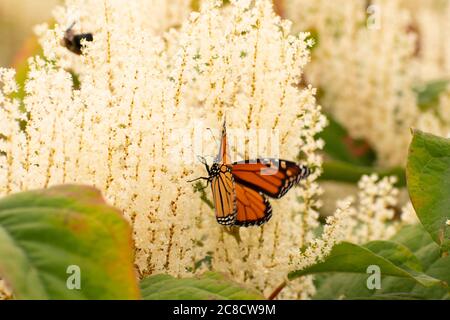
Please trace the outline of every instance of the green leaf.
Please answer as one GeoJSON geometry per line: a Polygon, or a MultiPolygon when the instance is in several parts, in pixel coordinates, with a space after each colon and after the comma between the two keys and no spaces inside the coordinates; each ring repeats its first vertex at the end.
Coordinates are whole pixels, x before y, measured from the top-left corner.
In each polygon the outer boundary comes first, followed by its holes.
{"type": "Polygon", "coordinates": [[[364,247],[377,254],[383,257],[393,263],[397,266],[408,270],[422,272],[422,267],[417,257],[405,246],[394,242],[384,241],[373,241],[368,243],[364,247]]]}
{"type": "Polygon", "coordinates": [[[403,168],[384,169],[380,169],[373,167],[358,166],[352,164],[339,161],[325,161],[323,164],[323,173],[319,179],[323,181],[336,181],[350,183],[356,183],[360,180],[363,175],[367,175],[376,174],[381,178],[388,176],[396,176],[397,180],[396,187],[402,187],[406,186],[405,172],[403,168]]]}
{"type": "Polygon", "coordinates": [[[442,93],[446,91],[450,82],[449,80],[437,80],[428,83],[421,88],[416,88],[415,90],[417,93],[418,105],[421,111],[427,111],[436,107],[439,103],[439,98],[442,93]]]}
{"type": "Polygon", "coordinates": [[[407,166],[407,182],[409,194],[417,215],[425,229],[429,232],[433,240],[441,247],[444,252],[449,251],[450,247],[450,228],[446,223],[450,218],[450,139],[441,138],[436,136],[419,131],[414,131],[412,141],[409,152],[407,166]]]}
{"type": "Polygon", "coordinates": [[[324,151],[328,156],[335,160],[359,166],[373,166],[375,159],[375,153],[365,141],[351,138],[347,130],[341,125],[331,116],[327,114],[328,122],[328,126],[317,136],[325,141],[324,151]]]}
{"type": "Polygon", "coordinates": [[[363,175],[367,175],[376,174],[381,177],[392,176],[396,176],[398,181],[396,187],[402,187],[406,186],[405,172],[404,168],[399,167],[391,168],[378,168],[374,166],[376,155],[369,145],[365,141],[351,138],[347,130],[341,125],[331,116],[327,115],[329,125],[317,136],[325,141],[325,146],[323,150],[327,156],[323,166],[323,173],[319,179],[323,181],[335,181],[347,183],[357,183],[363,175]]]}
{"type": "Polygon", "coordinates": [[[369,297],[358,297],[352,299],[354,300],[425,300],[425,298],[424,297],[411,294],[403,293],[399,292],[401,293],[393,293],[385,294],[373,295],[369,297]]]}
{"type": "MultiPolygon", "coordinates": [[[[316,282],[317,292],[313,299],[333,299],[337,298],[358,299],[449,299],[449,290],[448,286],[439,286],[425,287],[411,279],[388,276],[382,276],[381,289],[377,290],[372,290],[368,289],[366,283],[368,275],[337,273],[316,276],[316,282]]],[[[405,246],[411,251],[418,260],[424,273],[444,283],[450,283],[450,259],[447,257],[441,257],[439,247],[434,243],[429,235],[421,225],[404,227],[392,240],[405,246]]],[[[415,260],[417,264],[417,260],[413,258],[410,262],[415,260]]]]}
{"type": "Polygon", "coordinates": [[[105,204],[99,192],[89,187],[66,185],[43,190],[20,193],[0,200],[0,275],[10,286],[16,298],[21,299],[138,299],[140,295],[138,285],[134,274],[131,229],[119,211],[105,204]],[[68,274],[68,266],[79,266],[81,274],[80,289],[69,290],[67,286],[68,279],[73,273],[68,274]]]}
{"type": "Polygon", "coordinates": [[[437,279],[432,278],[421,272],[419,262],[409,250],[408,248],[400,244],[387,241],[377,241],[368,243],[365,247],[346,242],[341,243],[335,246],[329,256],[322,262],[302,270],[293,272],[288,275],[290,280],[306,275],[320,273],[338,272],[351,273],[367,274],[367,268],[371,265],[377,265],[381,270],[381,274],[385,276],[392,276],[412,279],[425,286],[430,286],[442,283],[437,279]]]}
{"type": "Polygon", "coordinates": [[[142,295],[145,300],[261,300],[265,298],[260,294],[246,289],[228,280],[222,274],[208,272],[200,277],[180,279],[175,278],[171,276],[162,274],[148,277],[141,281],[141,287],[142,295]]]}

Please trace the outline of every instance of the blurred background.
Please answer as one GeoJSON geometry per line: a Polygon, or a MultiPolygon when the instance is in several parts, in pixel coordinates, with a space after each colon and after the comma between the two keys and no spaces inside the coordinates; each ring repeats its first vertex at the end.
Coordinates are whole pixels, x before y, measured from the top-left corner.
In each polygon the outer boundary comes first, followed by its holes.
{"type": "Polygon", "coordinates": [[[10,66],[14,58],[14,56],[25,42],[33,33],[32,26],[49,20],[54,6],[62,2],[61,0],[0,0],[0,67],[10,66]]]}

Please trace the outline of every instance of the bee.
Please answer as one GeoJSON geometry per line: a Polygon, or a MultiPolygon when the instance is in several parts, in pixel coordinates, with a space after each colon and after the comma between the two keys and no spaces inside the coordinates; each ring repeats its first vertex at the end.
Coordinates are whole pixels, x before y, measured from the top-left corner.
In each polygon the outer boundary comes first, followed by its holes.
{"type": "Polygon", "coordinates": [[[65,32],[64,37],[62,41],[62,45],[68,49],[70,51],[78,55],[82,55],[82,40],[84,40],[88,42],[92,42],[93,40],[93,34],[91,33],[76,34],[73,30],[75,23],[73,23],[65,32]]]}

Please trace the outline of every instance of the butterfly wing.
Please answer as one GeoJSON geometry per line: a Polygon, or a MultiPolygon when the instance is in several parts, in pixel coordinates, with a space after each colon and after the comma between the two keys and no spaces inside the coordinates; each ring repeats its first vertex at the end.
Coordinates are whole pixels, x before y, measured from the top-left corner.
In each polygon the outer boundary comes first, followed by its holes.
{"type": "Polygon", "coordinates": [[[214,162],[226,164],[226,165],[231,164],[230,150],[229,149],[227,137],[226,128],[226,123],[224,120],[222,131],[220,143],[219,152],[214,162]]]}
{"type": "Polygon", "coordinates": [[[236,183],[238,183],[273,198],[280,198],[288,192],[292,186],[298,183],[309,176],[310,171],[307,167],[298,165],[294,162],[284,160],[272,159],[259,159],[257,160],[249,160],[238,162],[232,164],[232,173],[236,183]]]}
{"type": "Polygon", "coordinates": [[[246,227],[253,226],[259,226],[269,221],[272,216],[272,208],[269,202],[266,197],[262,194],[246,186],[236,183],[235,185],[237,204],[237,212],[236,219],[234,224],[238,226],[246,227]]]}
{"type": "Polygon", "coordinates": [[[210,173],[210,180],[212,188],[213,198],[216,211],[216,217],[219,224],[225,225],[250,226],[261,225],[268,221],[272,215],[272,208],[265,195],[275,198],[279,198],[286,194],[292,186],[308,176],[310,172],[308,168],[299,166],[293,162],[275,159],[247,161],[231,164],[230,155],[228,148],[226,129],[226,123],[224,121],[220,146],[218,155],[210,173]]]}
{"type": "Polygon", "coordinates": [[[211,183],[212,192],[216,215],[217,223],[224,225],[233,225],[235,221],[237,209],[236,204],[235,185],[233,176],[229,167],[225,165],[222,165],[218,173],[212,178],[211,183]]]}

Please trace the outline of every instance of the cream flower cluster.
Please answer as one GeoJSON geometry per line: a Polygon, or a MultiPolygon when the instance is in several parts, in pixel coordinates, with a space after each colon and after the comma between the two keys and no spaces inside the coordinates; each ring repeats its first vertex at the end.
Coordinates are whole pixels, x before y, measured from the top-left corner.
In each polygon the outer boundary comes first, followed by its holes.
{"type": "Polygon", "coordinates": [[[337,202],[337,209],[334,215],[328,217],[321,238],[313,239],[301,253],[301,258],[297,259],[296,270],[302,270],[324,260],[330,253],[334,245],[346,239],[347,234],[351,227],[355,225],[355,221],[351,219],[351,213],[355,212],[351,210],[352,200],[353,199],[349,198],[337,202]]]}
{"type": "MultiPolygon", "coordinates": [[[[433,112],[422,113],[417,103],[417,95],[414,88],[425,81],[450,77],[449,60],[448,24],[450,20],[450,1],[424,1],[376,0],[368,2],[364,0],[338,0],[334,1],[320,0],[293,0],[288,2],[287,16],[294,21],[295,27],[301,30],[311,30],[318,38],[317,46],[314,50],[312,62],[306,69],[306,77],[315,86],[319,88],[323,96],[322,102],[325,109],[347,128],[353,137],[366,139],[377,153],[379,164],[385,166],[404,165],[410,138],[409,128],[416,127],[438,134],[450,132],[450,122],[433,112]],[[408,4],[414,1],[418,6],[408,4]]],[[[450,105],[446,102],[439,107],[446,110],[441,114],[449,114],[450,105]]]]}
{"type": "MultiPolygon", "coordinates": [[[[418,62],[417,66],[420,71],[420,82],[440,80],[450,80],[450,31],[450,1],[446,0],[416,1],[418,0],[411,1],[403,0],[402,5],[411,14],[412,20],[412,28],[417,34],[416,53],[418,62]]],[[[450,84],[446,91],[440,95],[438,104],[432,108],[420,114],[417,121],[414,125],[418,128],[422,130],[431,132],[440,136],[450,136],[450,84]]]]}
{"type": "MultiPolygon", "coordinates": [[[[185,126],[189,112],[177,109],[177,84],[170,81],[167,73],[169,68],[163,40],[154,36],[159,31],[148,24],[149,19],[145,15],[153,10],[155,17],[164,21],[164,11],[159,15],[156,11],[168,5],[165,1],[156,1],[146,10],[148,3],[135,1],[125,6],[123,1],[71,1],[65,11],[60,9],[55,17],[61,27],[71,25],[74,14],[80,16],[76,29],[94,33],[95,41],[89,44],[83,56],[67,58],[70,53],[59,45],[64,28],[46,31],[42,40],[46,59],[32,58],[23,105],[28,116],[25,132],[19,129],[17,101],[6,98],[12,89],[10,73],[3,89],[5,98],[1,106],[1,133],[5,138],[1,148],[4,153],[0,158],[0,195],[63,183],[80,183],[93,185],[102,190],[108,201],[123,210],[125,215],[134,225],[137,264],[142,274],[167,271],[173,274],[183,274],[192,261],[188,229],[192,223],[191,213],[199,214],[201,205],[187,181],[193,170],[180,160],[171,158],[173,143],[168,139],[172,130],[185,126]],[[80,88],[75,88],[69,68],[77,71],[81,84],[80,88]]],[[[177,9],[179,0],[173,4],[177,9]]]]}
{"type": "MultiPolygon", "coordinates": [[[[310,80],[325,90],[325,101],[336,101],[335,116],[354,121],[352,131],[364,135],[367,128],[376,131],[369,138],[392,146],[381,151],[383,163],[396,163],[397,152],[389,159],[387,151],[402,147],[406,140],[381,135],[387,132],[402,132],[411,117],[409,106],[414,98],[405,88],[410,85],[409,55],[414,39],[399,31],[382,37],[360,30],[361,14],[356,22],[351,14],[359,12],[350,1],[341,1],[341,13],[331,25],[340,26],[335,38],[323,38],[325,45],[316,48],[318,61],[309,66],[311,42],[307,33],[293,34],[290,21],[283,20],[274,13],[271,0],[231,0],[226,6],[220,1],[204,1],[200,13],[190,13],[190,0],[138,0],[126,2],[119,0],[67,0],[66,6],[55,10],[55,28],[42,25],[37,28],[45,58],[31,58],[25,97],[22,104],[10,97],[17,89],[12,70],[0,69],[0,195],[65,183],[89,184],[99,188],[111,204],[121,209],[132,225],[136,252],[136,267],[140,277],[160,273],[182,276],[210,269],[227,274],[234,280],[258,290],[267,296],[284,281],[288,272],[305,267],[323,259],[340,240],[352,238],[360,242],[391,235],[391,229],[383,230],[382,223],[392,218],[396,195],[392,180],[367,177],[362,180],[358,207],[346,201],[339,202],[336,214],[328,220],[321,237],[315,238],[319,215],[321,189],[316,181],[321,173],[322,160],[318,152],[324,143],[315,137],[326,126],[326,120],[316,102],[314,87],[304,84],[310,80]],[[230,231],[216,223],[213,211],[200,197],[188,180],[207,174],[195,157],[204,155],[209,161],[218,149],[208,127],[216,137],[226,116],[233,161],[251,157],[279,157],[289,160],[298,160],[312,169],[312,175],[281,200],[272,200],[274,217],[261,228],[242,228],[230,231]],[[82,56],[72,54],[60,44],[64,31],[75,21],[75,32],[92,32],[95,40],[86,44],[82,56]],[[368,54],[384,57],[375,68],[368,65],[368,54]],[[375,129],[384,111],[384,129],[375,129]],[[375,103],[375,97],[384,101],[382,109],[375,103]],[[371,123],[364,122],[367,112],[371,112],[371,123]],[[355,109],[355,102],[371,111],[355,109]],[[329,58],[335,53],[343,64],[329,58]],[[371,77],[369,83],[358,81],[367,76],[371,77]],[[378,47],[381,40],[390,50],[378,47]],[[348,32],[354,35],[349,42],[346,38],[348,32]],[[365,68],[349,68],[354,63],[365,68]],[[307,80],[302,72],[308,67],[307,80]],[[330,70],[323,72],[320,63],[330,70]]],[[[289,283],[278,298],[309,298],[315,291],[312,276],[289,283]]],[[[317,1],[305,17],[328,31],[326,13],[336,6],[327,1],[317,1]]],[[[387,23],[397,26],[407,17],[395,20],[393,13],[386,16],[387,23]]]]}
{"type": "MultiPolygon", "coordinates": [[[[238,282],[254,287],[268,296],[283,280],[289,270],[289,262],[292,258],[292,248],[298,248],[314,237],[312,232],[318,223],[318,203],[316,198],[321,192],[315,180],[320,173],[321,160],[315,152],[323,146],[314,136],[325,126],[325,120],[315,103],[314,90],[309,87],[298,90],[303,67],[309,60],[305,33],[295,36],[290,35],[290,24],[274,15],[270,1],[260,1],[251,7],[251,1],[231,1],[231,6],[221,9],[215,6],[206,6],[200,15],[194,14],[179,36],[179,41],[183,44],[181,57],[184,73],[192,78],[181,90],[184,94],[180,103],[187,104],[187,98],[194,96],[194,105],[202,106],[195,111],[207,124],[215,123],[225,115],[230,128],[244,130],[244,154],[255,141],[251,133],[253,129],[277,133],[280,139],[279,156],[288,159],[295,159],[301,149],[304,163],[316,169],[310,178],[280,201],[272,201],[274,216],[268,224],[260,228],[240,229],[238,240],[215,222],[212,213],[198,217],[197,227],[201,230],[195,243],[201,244],[196,252],[196,260],[201,261],[212,255],[211,268],[229,275],[238,282]],[[299,196],[303,201],[297,202],[299,196]]],[[[305,279],[282,293],[291,297],[306,297],[312,286],[311,281],[305,279]]],[[[264,142],[258,149],[259,156],[272,156],[264,142]]],[[[236,141],[236,137],[231,136],[229,141],[236,141]]],[[[213,155],[217,150],[210,150],[213,155]]]]}
{"type": "Polygon", "coordinates": [[[350,214],[352,222],[349,226],[346,240],[355,243],[363,244],[370,241],[377,240],[386,240],[392,237],[404,224],[402,218],[402,208],[397,208],[399,204],[399,190],[393,186],[396,182],[396,177],[386,177],[381,179],[376,175],[362,177],[358,184],[359,191],[357,203],[353,206],[350,214]],[[398,218],[396,215],[396,209],[398,212],[398,218]]]}
{"type": "Polygon", "coordinates": [[[313,240],[302,251],[300,259],[296,259],[296,269],[302,270],[319,262],[324,260],[330,253],[334,245],[342,241],[346,241],[358,244],[364,244],[370,241],[377,240],[389,240],[403,225],[417,222],[412,219],[410,214],[415,212],[409,208],[398,209],[402,213],[396,218],[396,209],[399,203],[399,190],[393,186],[396,182],[396,177],[386,177],[381,179],[376,175],[362,177],[358,184],[359,193],[356,199],[349,197],[343,200],[337,201],[337,208],[336,213],[328,218],[321,237],[313,240]]]}
{"type": "MultiPolygon", "coordinates": [[[[233,1],[223,8],[220,1],[207,2],[200,13],[191,14],[184,24],[181,20],[186,14],[165,9],[184,7],[185,1],[118,1],[71,0],[55,14],[56,28],[38,27],[45,58],[32,57],[23,105],[24,113],[19,112],[19,102],[9,98],[15,87],[12,70],[1,70],[2,92],[0,103],[1,140],[0,149],[0,195],[65,183],[79,183],[93,185],[102,191],[109,203],[121,209],[133,227],[136,252],[136,265],[140,276],[161,273],[183,276],[195,270],[195,265],[210,255],[213,270],[225,272],[236,281],[247,284],[268,295],[283,279],[289,270],[287,262],[296,258],[294,250],[313,239],[313,230],[317,227],[320,189],[315,181],[320,174],[321,160],[317,153],[324,143],[314,137],[327,123],[315,101],[313,87],[299,87],[303,68],[309,60],[307,34],[291,35],[290,24],[275,15],[270,1],[233,1]],[[208,156],[217,153],[217,147],[208,130],[197,132],[202,128],[220,128],[225,115],[231,135],[238,132],[230,141],[243,140],[244,152],[236,157],[249,155],[254,143],[260,144],[256,156],[279,155],[287,159],[297,160],[300,149],[302,162],[314,169],[313,174],[288,196],[279,202],[273,202],[274,217],[265,227],[240,230],[240,243],[215,222],[214,213],[200,198],[188,180],[205,174],[201,165],[192,161],[198,155],[208,156]],[[59,45],[64,31],[76,19],[75,32],[93,32],[95,41],[86,44],[83,56],[73,55],[59,45]],[[262,137],[255,136],[253,132],[266,132],[278,138],[278,150],[272,150],[262,137]],[[80,84],[76,87],[72,71],[76,73],[80,84]],[[18,118],[26,122],[25,130],[19,126],[18,118]],[[166,29],[183,24],[179,29],[166,29]]],[[[289,297],[307,297],[314,289],[310,278],[285,291],[289,297]]]]}
{"type": "Polygon", "coordinates": [[[420,62],[419,66],[422,80],[434,80],[442,78],[448,78],[450,74],[450,34],[448,31],[450,28],[450,1],[446,0],[432,0],[428,1],[412,0],[401,0],[402,6],[410,12],[412,19],[412,29],[418,34],[417,53],[420,62]]]}

